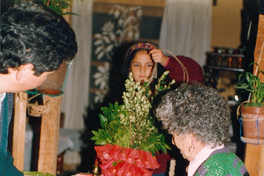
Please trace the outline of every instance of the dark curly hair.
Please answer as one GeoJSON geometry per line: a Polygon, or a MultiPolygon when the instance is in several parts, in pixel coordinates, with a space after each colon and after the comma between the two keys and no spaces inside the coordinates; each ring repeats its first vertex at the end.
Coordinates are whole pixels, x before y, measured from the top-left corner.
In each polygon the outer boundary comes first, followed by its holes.
{"type": "Polygon", "coordinates": [[[217,90],[205,86],[199,83],[194,84],[190,85],[183,83],[180,87],[165,94],[162,99],[155,112],[157,117],[162,123],[164,128],[170,133],[175,133],[179,135],[192,133],[197,139],[199,141],[206,145],[211,144],[214,148],[216,145],[220,145],[226,142],[229,137],[229,126],[231,122],[230,110],[228,105],[217,90]]]}
{"type": "Polygon", "coordinates": [[[21,65],[32,63],[34,66],[35,75],[37,76],[45,72],[57,70],[62,62],[70,61],[75,55],[77,51],[77,45],[74,31],[61,15],[59,15],[55,12],[47,8],[42,4],[38,4],[31,1],[23,1],[17,3],[1,16],[0,29],[1,36],[0,40],[1,44],[0,59],[0,73],[4,74],[8,74],[8,68],[17,68],[21,65]]]}

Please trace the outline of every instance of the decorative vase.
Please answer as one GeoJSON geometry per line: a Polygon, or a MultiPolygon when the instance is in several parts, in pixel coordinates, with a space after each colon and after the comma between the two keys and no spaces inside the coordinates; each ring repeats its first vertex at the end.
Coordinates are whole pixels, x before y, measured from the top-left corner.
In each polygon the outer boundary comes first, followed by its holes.
{"type": "Polygon", "coordinates": [[[36,88],[32,90],[28,91],[28,93],[33,94],[37,94],[39,93],[51,96],[59,96],[63,94],[64,92],[64,85],[66,81],[69,67],[69,63],[64,62],[60,65],[59,69],[50,74],[47,78],[41,85],[36,88]]]}
{"type": "Polygon", "coordinates": [[[95,149],[97,153],[97,157],[100,159],[101,164],[99,164],[103,176],[150,176],[152,175],[152,171],[150,171],[159,167],[159,165],[155,157],[153,157],[151,153],[146,151],[128,148],[122,147],[117,145],[107,144],[108,145],[99,146],[95,146],[95,149]]]}
{"type": "Polygon", "coordinates": [[[264,108],[262,107],[249,107],[242,104],[240,108],[241,115],[242,119],[243,127],[243,135],[245,138],[262,140],[263,138],[264,140],[264,108]]]}

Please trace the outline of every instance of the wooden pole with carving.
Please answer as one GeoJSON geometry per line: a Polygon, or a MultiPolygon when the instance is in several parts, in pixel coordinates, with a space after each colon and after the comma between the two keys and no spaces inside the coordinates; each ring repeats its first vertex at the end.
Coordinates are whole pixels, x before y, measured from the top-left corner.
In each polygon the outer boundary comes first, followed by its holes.
{"type": "MultiPolygon", "coordinates": [[[[245,166],[246,166],[248,170],[250,175],[255,176],[264,176],[264,145],[260,145],[246,144],[245,157],[245,166]]],[[[258,31],[257,36],[256,45],[254,53],[254,62],[258,63],[259,65],[259,70],[264,70],[264,15],[259,14],[259,18],[258,31]]],[[[258,70],[256,70],[256,65],[254,68],[253,74],[257,74],[258,70]]],[[[262,74],[260,77],[261,82],[264,82],[264,77],[262,74]]]]}
{"type": "Polygon", "coordinates": [[[14,167],[15,165],[17,169],[23,171],[24,167],[24,157],[25,141],[26,121],[26,117],[27,97],[28,97],[27,93],[23,92],[19,92],[14,95],[14,123],[12,151],[12,153],[14,160],[14,167]]]}
{"type": "Polygon", "coordinates": [[[56,97],[52,97],[44,95],[43,99],[46,106],[49,110],[48,114],[43,114],[41,118],[41,127],[39,149],[38,170],[40,172],[46,173],[47,172],[56,175],[57,158],[58,144],[59,132],[60,124],[60,120],[61,104],[62,96],[56,97]]]}

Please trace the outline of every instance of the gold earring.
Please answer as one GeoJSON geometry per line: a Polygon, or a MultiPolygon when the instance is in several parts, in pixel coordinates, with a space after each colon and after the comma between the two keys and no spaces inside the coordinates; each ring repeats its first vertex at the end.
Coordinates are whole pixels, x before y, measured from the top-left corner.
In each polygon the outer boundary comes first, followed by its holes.
{"type": "Polygon", "coordinates": [[[188,150],[190,153],[194,152],[195,151],[195,147],[194,146],[190,146],[188,150]]]}

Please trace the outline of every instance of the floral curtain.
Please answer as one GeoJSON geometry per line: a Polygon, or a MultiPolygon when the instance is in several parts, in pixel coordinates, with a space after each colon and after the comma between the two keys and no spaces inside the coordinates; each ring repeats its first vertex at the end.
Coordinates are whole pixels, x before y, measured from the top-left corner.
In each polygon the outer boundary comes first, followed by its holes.
{"type": "MultiPolygon", "coordinates": [[[[110,88],[109,85],[114,83],[110,81],[110,73],[112,68],[118,70],[121,75],[122,73],[122,65],[116,66],[112,64],[116,58],[118,53],[122,52],[124,51],[120,51],[120,46],[126,42],[130,42],[139,39],[140,34],[139,29],[140,21],[142,14],[142,10],[141,6],[122,6],[114,3],[108,14],[104,14],[100,13],[94,14],[93,21],[93,37],[92,50],[91,75],[90,94],[89,105],[90,107],[96,104],[101,104],[103,101],[110,88]]],[[[120,64],[124,58],[120,58],[120,64]]]]}
{"type": "Polygon", "coordinates": [[[164,10],[160,35],[159,43],[159,47],[163,49],[167,49],[172,52],[176,55],[184,55],[192,58],[198,62],[201,66],[205,65],[205,58],[206,60],[205,52],[210,51],[211,43],[211,32],[212,4],[212,0],[166,0],[164,10]]]}

